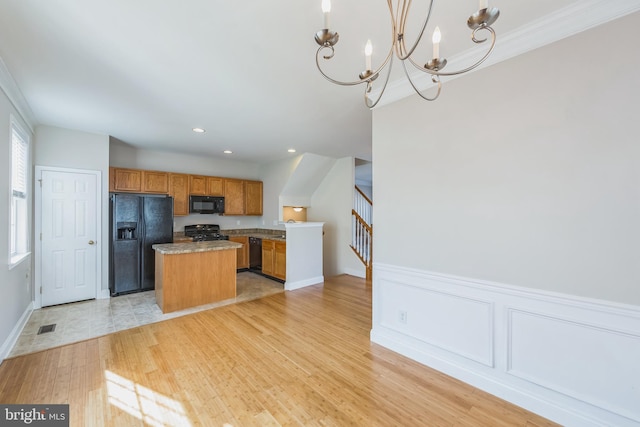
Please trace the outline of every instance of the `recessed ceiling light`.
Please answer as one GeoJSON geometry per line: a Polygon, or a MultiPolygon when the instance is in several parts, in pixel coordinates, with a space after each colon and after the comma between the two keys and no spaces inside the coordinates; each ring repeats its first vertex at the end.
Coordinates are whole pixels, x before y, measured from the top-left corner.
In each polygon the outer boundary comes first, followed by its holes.
{"type": "Polygon", "coordinates": [[[206,131],[206,130],[202,128],[196,128],[198,127],[191,129],[194,131],[192,132],[201,133],[205,133],[206,131]]]}
{"type": "Polygon", "coordinates": [[[295,149],[291,148],[287,150],[289,151],[287,152],[291,153],[295,153],[296,151],[295,149]]]}
{"type": "Polygon", "coordinates": [[[230,150],[224,150],[224,154],[231,154],[234,153],[230,150]]]}

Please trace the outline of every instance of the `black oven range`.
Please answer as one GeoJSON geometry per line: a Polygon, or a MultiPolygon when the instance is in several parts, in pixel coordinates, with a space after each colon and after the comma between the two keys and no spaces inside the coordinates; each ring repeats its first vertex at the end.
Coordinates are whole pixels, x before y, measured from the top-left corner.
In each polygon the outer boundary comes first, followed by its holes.
{"type": "Polygon", "coordinates": [[[228,236],[221,234],[220,226],[216,224],[197,224],[193,225],[185,225],[185,236],[191,237],[194,242],[204,241],[223,240],[227,240],[230,238],[228,236]]]}

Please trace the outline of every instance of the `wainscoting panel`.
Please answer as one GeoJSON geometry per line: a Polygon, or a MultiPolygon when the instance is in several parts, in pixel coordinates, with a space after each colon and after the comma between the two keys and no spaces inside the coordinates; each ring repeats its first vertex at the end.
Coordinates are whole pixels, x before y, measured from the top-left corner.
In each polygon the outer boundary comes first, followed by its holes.
{"type": "Polygon", "coordinates": [[[640,422],[640,335],[606,327],[568,319],[517,310],[509,309],[508,324],[509,335],[508,346],[508,372],[531,382],[574,398],[625,416],[640,422]]]}
{"type": "Polygon", "coordinates": [[[388,303],[380,307],[379,318],[381,326],[403,334],[407,334],[420,341],[488,366],[493,367],[493,304],[490,302],[457,295],[415,284],[405,284],[389,281],[386,286],[380,289],[382,299],[388,303]],[[446,317],[447,323],[441,324],[446,317]]]}
{"type": "Polygon", "coordinates": [[[375,342],[566,426],[640,426],[640,307],[621,304],[405,268],[378,263],[374,265],[373,286],[373,326],[370,339],[375,342]]]}

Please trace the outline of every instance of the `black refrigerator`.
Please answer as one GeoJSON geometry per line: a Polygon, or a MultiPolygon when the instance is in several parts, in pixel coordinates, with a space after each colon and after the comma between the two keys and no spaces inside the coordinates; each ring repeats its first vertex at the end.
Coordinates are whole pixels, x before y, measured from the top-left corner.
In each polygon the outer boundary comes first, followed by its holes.
{"type": "Polygon", "coordinates": [[[111,296],[155,289],[155,252],[151,246],[155,244],[173,242],[173,198],[164,196],[147,196],[128,194],[110,194],[110,234],[111,238],[109,264],[109,285],[111,296]]]}

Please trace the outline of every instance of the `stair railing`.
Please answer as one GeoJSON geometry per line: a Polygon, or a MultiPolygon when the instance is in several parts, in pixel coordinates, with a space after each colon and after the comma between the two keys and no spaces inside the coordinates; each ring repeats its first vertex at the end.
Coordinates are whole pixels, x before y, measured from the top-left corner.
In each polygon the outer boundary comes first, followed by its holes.
{"type": "Polygon", "coordinates": [[[351,247],[356,254],[366,267],[366,279],[371,281],[372,274],[372,202],[356,185],[354,199],[354,207],[352,210],[352,242],[351,247]]]}

